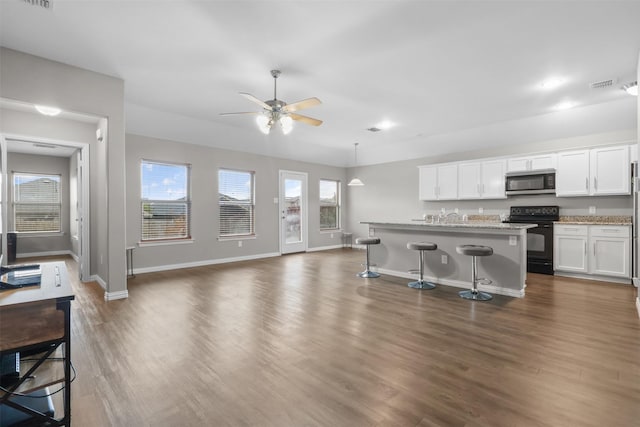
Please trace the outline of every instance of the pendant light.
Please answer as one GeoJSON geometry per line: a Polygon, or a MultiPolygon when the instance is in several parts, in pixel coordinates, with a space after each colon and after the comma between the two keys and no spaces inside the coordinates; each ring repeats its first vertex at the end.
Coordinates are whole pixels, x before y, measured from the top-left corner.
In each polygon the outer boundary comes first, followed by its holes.
{"type": "MultiPolygon", "coordinates": [[[[346,185],[351,186],[364,186],[364,183],[357,177],[355,177],[346,185]]],[[[357,166],[357,148],[358,144],[357,141],[354,145],[355,163],[354,165],[357,166]]]]}

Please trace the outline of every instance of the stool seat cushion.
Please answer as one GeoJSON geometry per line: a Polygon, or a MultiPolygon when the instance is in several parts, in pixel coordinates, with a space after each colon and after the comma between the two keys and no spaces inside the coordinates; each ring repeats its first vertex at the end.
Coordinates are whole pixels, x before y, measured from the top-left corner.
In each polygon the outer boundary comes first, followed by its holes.
{"type": "Polygon", "coordinates": [[[437,248],[437,244],[430,242],[411,242],[407,243],[407,248],[411,250],[436,250],[437,248]]]}
{"type": "Polygon", "coordinates": [[[380,238],[374,237],[361,238],[363,237],[356,239],[356,244],[361,245],[367,245],[380,244],[381,241],[380,238]]]}
{"type": "Polygon", "coordinates": [[[493,254],[493,250],[491,247],[479,245],[460,245],[456,247],[456,253],[469,256],[489,256],[493,254]]]}

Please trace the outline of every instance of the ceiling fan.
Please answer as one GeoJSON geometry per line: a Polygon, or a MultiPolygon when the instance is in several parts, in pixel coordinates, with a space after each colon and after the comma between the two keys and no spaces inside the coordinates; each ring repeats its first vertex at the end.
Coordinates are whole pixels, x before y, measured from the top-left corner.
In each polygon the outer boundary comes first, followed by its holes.
{"type": "Polygon", "coordinates": [[[295,112],[303,109],[312,107],[321,103],[319,99],[314,97],[306,99],[290,104],[288,104],[281,100],[278,100],[276,94],[277,84],[277,79],[282,72],[279,70],[271,70],[271,74],[274,79],[274,98],[263,102],[254,96],[248,93],[239,93],[245,98],[263,107],[263,111],[259,112],[249,112],[221,113],[221,115],[229,115],[246,114],[257,115],[256,120],[259,128],[264,134],[268,134],[273,126],[277,123],[279,123],[284,134],[288,134],[292,129],[294,120],[315,126],[320,126],[323,122],[317,119],[295,113],[295,112]]]}

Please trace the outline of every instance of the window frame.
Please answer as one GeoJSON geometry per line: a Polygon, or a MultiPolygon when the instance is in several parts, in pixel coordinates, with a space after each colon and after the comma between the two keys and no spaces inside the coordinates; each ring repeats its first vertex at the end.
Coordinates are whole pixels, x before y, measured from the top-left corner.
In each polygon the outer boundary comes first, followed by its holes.
{"type": "Polygon", "coordinates": [[[140,159],[140,243],[142,245],[165,244],[187,242],[192,240],[192,198],[191,189],[192,166],[190,163],[172,162],[147,159],[140,159]],[[143,198],[143,173],[145,164],[179,167],[185,168],[186,178],[185,201],[177,200],[147,199],[143,198]],[[145,204],[158,203],[173,205],[186,205],[186,215],[185,236],[165,236],[153,238],[145,238],[144,231],[144,220],[145,204]]]}
{"type": "Polygon", "coordinates": [[[218,238],[221,240],[231,240],[238,239],[255,238],[256,234],[255,226],[256,210],[256,172],[252,170],[234,169],[233,168],[219,167],[217,176],[218,180],[217,186],[218,192],[218,210],[219,214],[218,227],[218,238]],[[221,172],[225,171],[228,172],[249,174],[251,183],[250,196],[251,198],[249,203],[222,203],[220,196],[222,193],[221,182],[221,172]],[[222,213],[222,206],[250,206],[250,229],[248,233],[223,233],[223,228],[222,223],[225,217],[222,213]]]}
{"type": "Polygon", "coordinates": [[[62,174],[35,172],[29,172],[11,171],[11,203],[13,227],[15,233],[29,235],[54,235],[61,234],[63,230],[62,208],[63,204],[63,183],[62,174]],[[15,180],[17,176],[24,176],[50,178],[58,179],[58,198],[57,202],[49,203],[34,203],[16,202],[16,184],[15,180]],[[56,205],[58,209],[58,230],[40,230],[22,231],[18,230],[18,223],[16,215],[16,205],[56,205]]]}
{"type": "Polygon", "coordinates": [[[341,181],[336,179],[324,178],[319,179],[319,195],[318,199],[319,203],[319,230],[322,232],[333,232],[341,230],[341,216],[342,212],[341,205],[341,181]],[[321,195],[322,182],[330,182],[335,183],[336,189],[336,202],[332,204],[323,203],[321,195]],[[336,227],[323,227],[322,220],[322,209],[327,206],[336,208],[336,227]]]}

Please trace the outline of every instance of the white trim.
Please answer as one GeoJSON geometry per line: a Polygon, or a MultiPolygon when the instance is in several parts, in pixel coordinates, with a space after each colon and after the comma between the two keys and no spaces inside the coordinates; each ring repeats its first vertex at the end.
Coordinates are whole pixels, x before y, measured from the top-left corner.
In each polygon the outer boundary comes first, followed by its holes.
{"type": "Polygon", "coordinates": [[[345,232],[341,229],[320,229],[318,233],[322,235],[327,234],[341,234],[345,232]]]}
{"type": "Polygon", "coordinates": [[[125,290],[123,291],[109,292],[105,292],[104,295],[104,300],[107,301],[111,301],[120,299],[124,299],[128,298],[128,292],[129,291],[125,290]]]}
{"type": "Polygon", "coordinates": [[[137,243],[137,247],[145,247],[162,246],[175,245],[186,244],[190,244],[194,243],[194,239],[177,239],[175,240],[169,240],[147,241],[141,241],[137,243]]]}
{"type": "Polygon", "coordinates": [[[106,292],[107,286],[106,282],[99,276],[97,275],[92,275],[89,277],[89,281],[93,281],[97,282],[106,292]]]}
{"type": "Polygon", "coordinates": [[[595,275],[575,273],[560,271],[556,271],[553,273],[557,276],[576,278],[590,280],[601,281],[622,284],[626,285],[630,283],[631,278],[612,277],[608,276],[595,275]]]}
{"type": "MultiPolygon", "coordinates": [[[[483,285],[481,284],[477,286],[479,290],[491,293],[520,298],[524,297],[525,293],[524,289],[519,290],[508,288],[499,287],[494,285],[483,285]]],[[[461,288],[468,289],[472,288],[470,282],[433,277],[424,276],[424,280],[436,283],[436,284],[461,288]]],[[[417,275],[405,272],[401,272],[393,270],[383,269],[371,269],[384,274],[416,280],[417,275]]]]}
{"type": "Polygon", "coordinates": [[[79,258],[73,251],[69,251],[69,255],[73,258],[75,262],[79,264],[79,258]]]}
{"type": "Polygon", "coordinates": [[[253,260],[280,256],[280,253],[275,252],[269,253],[245,256],[217,259],[199,261],[186,263],[165,265],[149,267],[136,268],[134,273],[138,274],[171,270],[204,266],[229,263],[243,261],[253,260]]]}
{"type": "Polygon", "coordinates": [[[324,246],[320,247],[308,248],[306,252],[313,252],[329,250],[335,249],[339,249],[343,247],[341,243],[340,245],[324,246]]]}
{"type": "Polygon", "coordinates": [[[218,235],[217,240],[221,242],[230,241],[251,240],[256,240],[258,236],[257,234],[252,234],[254,235],[246,235],[226,236],[219,236],[218,235]]]}
{"type": "Polygon", "coordinates": [[[24,253],[16,254],[16,258],[21,258],[42,257],[49,256],[68,255],[73,257],[73,254],[71,250],[62,250],[60,251],[35,252],[31,253],[24,253]]]}
{"type": "Polygon", "coordinates": [[[639,317],[640,317],[640,297],[639,295],[636,299],[636,306],[639,317]]]}

